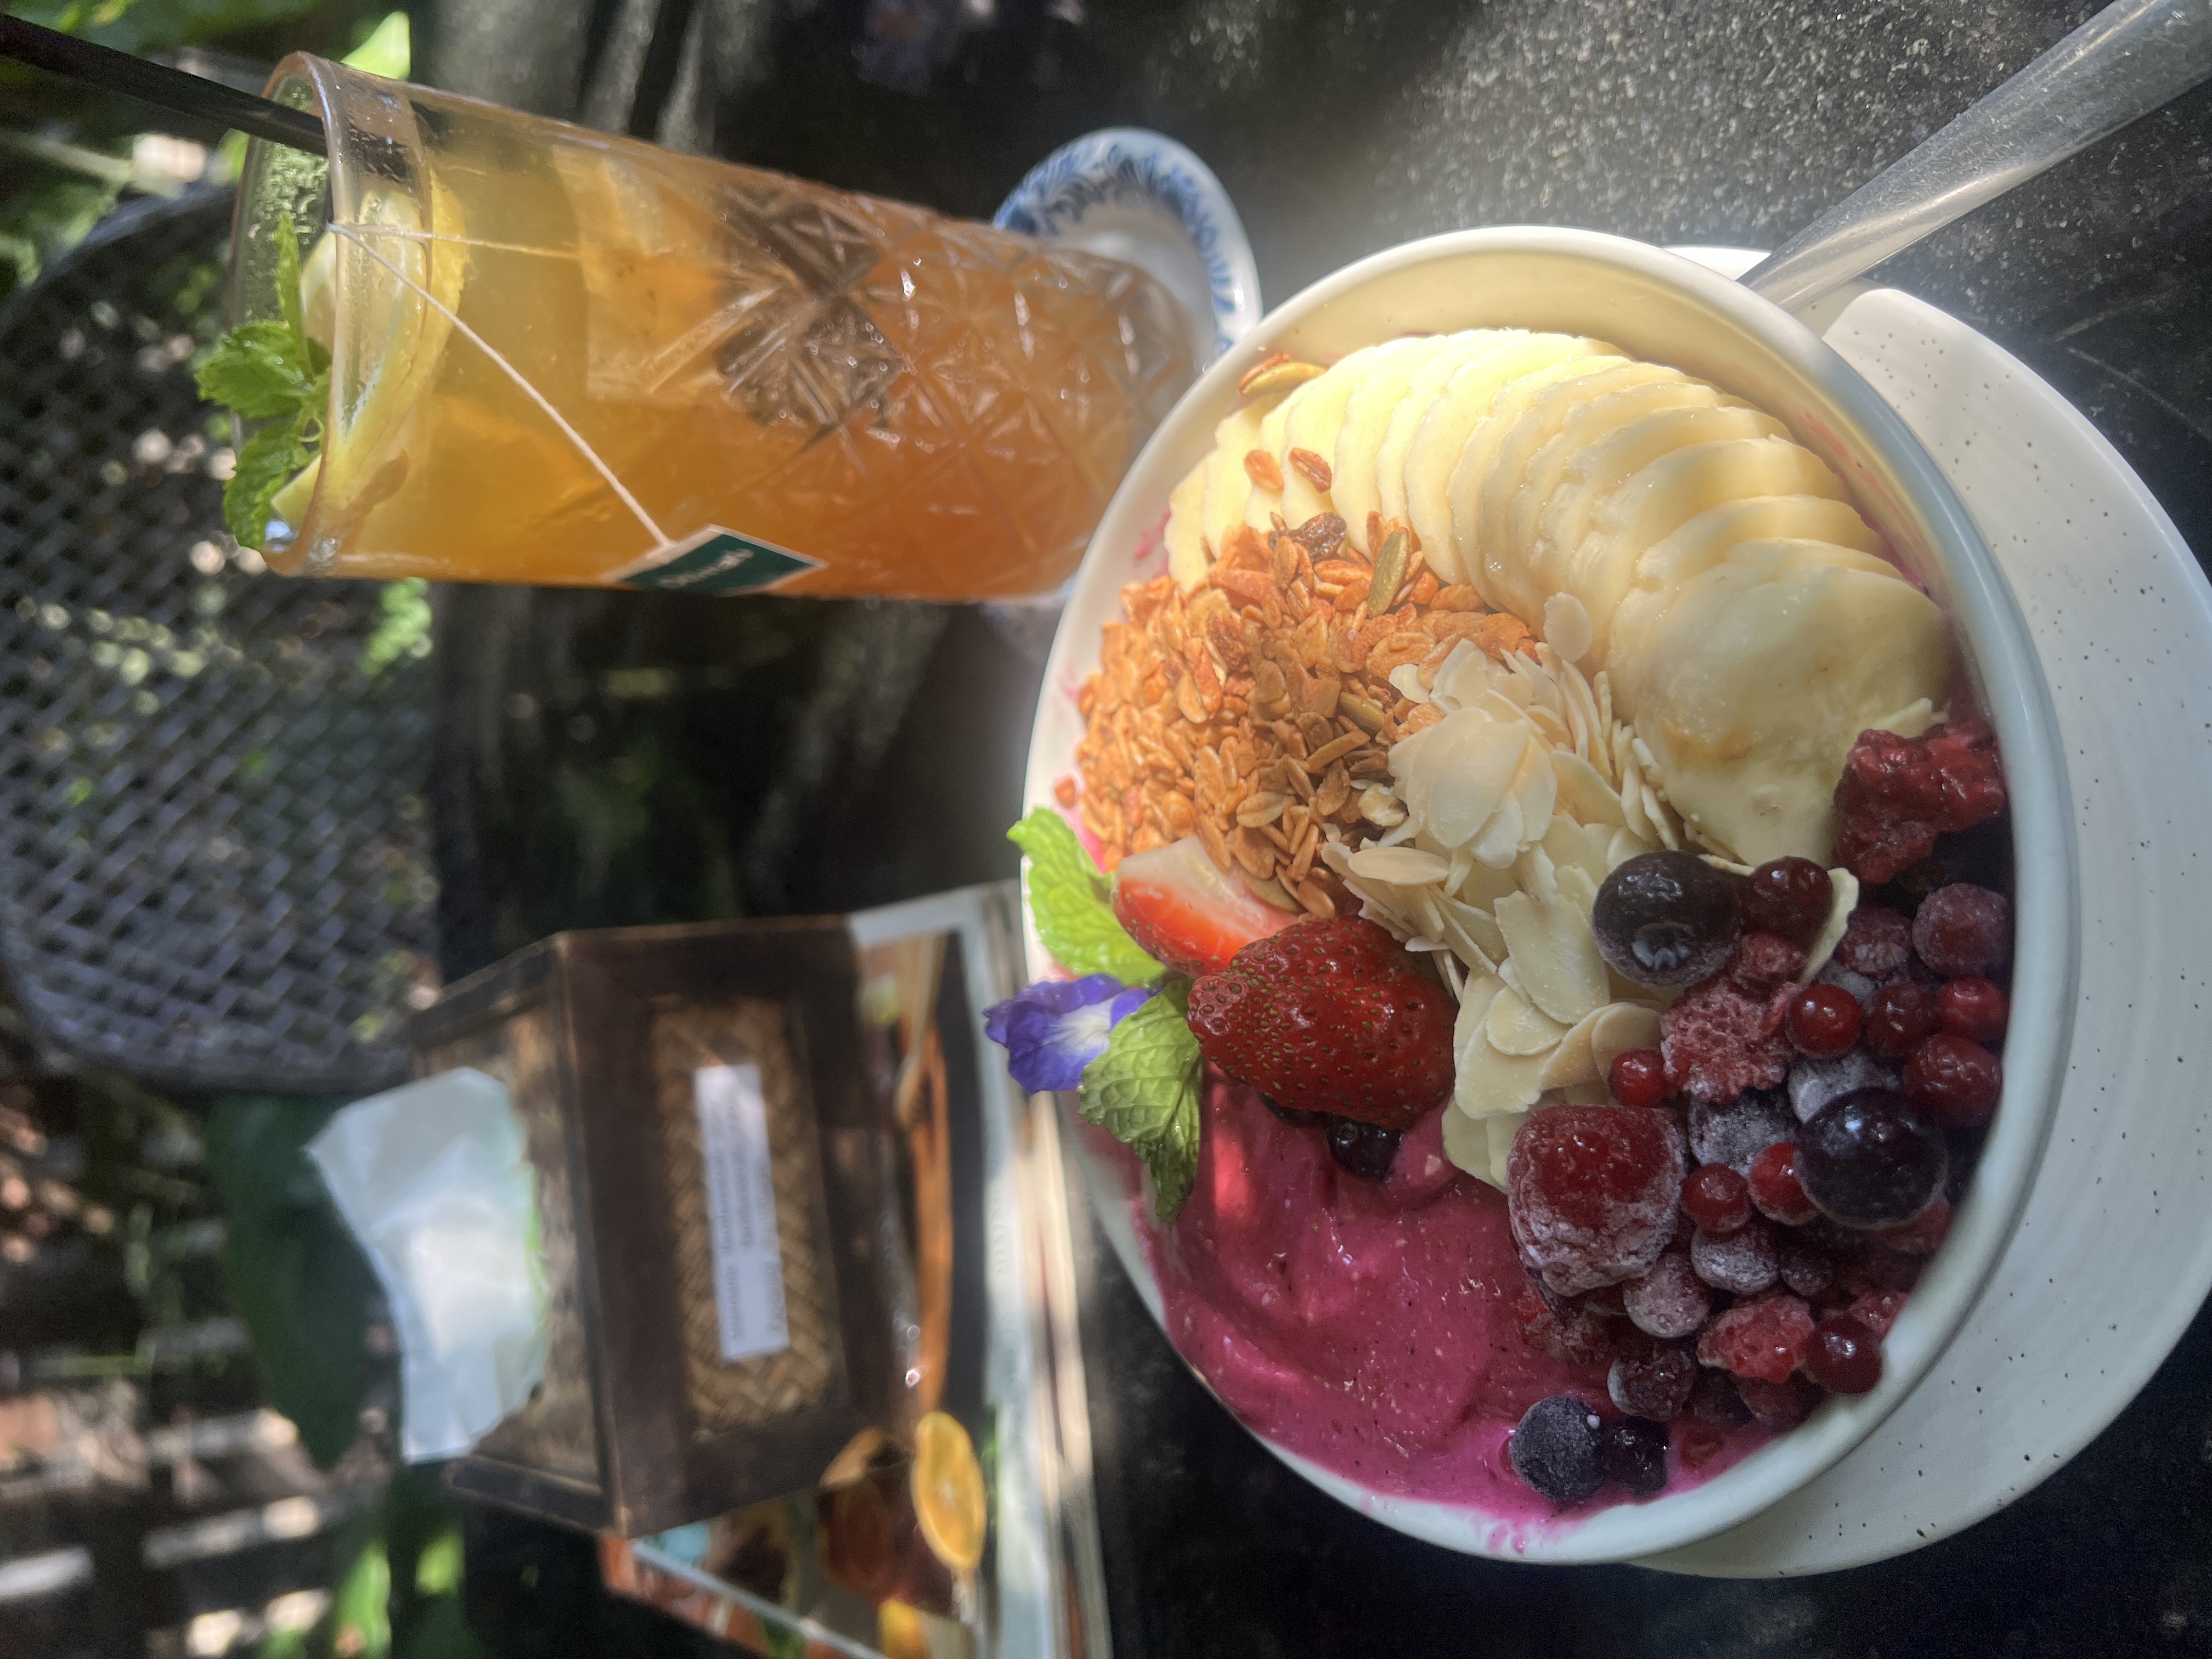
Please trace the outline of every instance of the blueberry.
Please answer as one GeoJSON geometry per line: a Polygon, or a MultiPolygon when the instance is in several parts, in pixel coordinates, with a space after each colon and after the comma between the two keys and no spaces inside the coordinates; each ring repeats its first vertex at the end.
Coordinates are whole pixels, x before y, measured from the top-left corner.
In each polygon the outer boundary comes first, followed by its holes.
{"type": "Polygon", "coordinates": [[[1329,1152],[1340,1168],[1355,1178],[1378,1182],[1388,1179],[1404,1133],[1348,1117],[1333,1115],[1327,1118],[1324,1135],[1329,1152]]]}
{"type": "Polygon", "coordinates": [[[1640,984],[1659,987],[1684,986],[1708,977],[1724,965],[1742,927],[1738,880],[1693,854],[1679,851],[1657,851],[1628,859],[1613,869],[1599,889],[1593,914],[1595,936],[1601,956],[1619,974],[1640,984]]]}
{"type": "Polygon", "coordinates": [[[1824,1215],[1847,1227],[1869,1229],[1901,1225],[1920,1215],[1942,1190],[1949,1161],[1942,1131],[1903,1095],[1888,1089],[1869,1086],[1833,1099],[1799,1128],[1796,1136],[1796,1170],[1807,1196],[1824,1215]]]}
{"type": "Polygon", "coordinates": [[[1639,1417],[1626,1417],[1608,1425],[1603,1432],[1601,1457],[1605,1474],[1639,1496],[1651,1496],[1663,1490],[1667,1483],[1668,1434],[1662,1425],[1639,1417]]]}
{"type": "Polygon", "coordinates": [[[1270,1097],[1261,1095],[1261,1098],[1264,1105],[1279,1120],[1292,1126],[1304,1127],[1319,1123],[1326,1115],[1321,1113],[1288,1107],[1280,1103],[1270,1097]]]}
{"type": "Polygon", "coordinates": [[[1603,1481],[1607,1474],[1601,1454],[1599,1416],[1586,1402],[1574,1396],[1562,1395],[1539,1400],[1526,1411],[1510,1443],[1510,1456],[1516,1474],[1532,1489],[1559,1504],[1571,1504],[1588,1498],[1603,1481]]]}

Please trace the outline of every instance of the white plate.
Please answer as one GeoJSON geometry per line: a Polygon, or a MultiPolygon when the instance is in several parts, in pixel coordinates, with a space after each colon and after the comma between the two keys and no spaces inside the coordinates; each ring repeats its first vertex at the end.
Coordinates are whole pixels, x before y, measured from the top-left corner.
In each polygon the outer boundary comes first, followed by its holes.
{"type": "MultiPolygon", "coordinates": [[[[1634,355],[1678,363],[1774,411],[1852,483],[1862,507],[1946,605],[2006,755],[2014,803],[2018,946],[2005,1100],[1946,1243],[1884,1345],[1887,1374],[1871,1394],[1832,1399],[1809,1421],[1705,1484],[1642,1504],[1614,1505],[1562,1528],[1507,1523],[1468,1506],[1382,1494],[1265,1443],[1307,1480],[1400,1530],[1469,1553],[1561,1563],[1623,1560],[1674,1549],[1737,1527],[1834,1465],[1910,1394],[1972,1308],[2024,1204],[2057,1101],[2074,996],[2075,860],[2060,736],[2024,618],[1962,502],[1893,409],[1814,334],[1735,285],[1679,257],[1613,236],[1544,228],[1503,227],[1431,238],[1374,255],[1308,289],[1263,323],[1264,347],[1325,358],[1395,332],[1447,329],[1504,315],[1529,326],[1602,335],[1634,355]]],[[[1078,576],[1049,665],[1032,739],[1027,793],[1042,801],[1066,768],[1082,728],[1074,692],[1097,659],[1100,624],[1118,613],[1119,586],[1161,565],[1156,535],[1170,488],[1210,446],[1215,421],[1235,403],[1238,358],[1217,363],[1162,425],[1121,485],[1078,576]]],[[[1085,1161],[1109,1235],[1157,1318],[1158,1294],[1129,1226],[1123,1177],[1085,1161]]]]}
{"type": "MultiPolygon", "coordinates": [[[[1811,320],[1920,437],[1978,521],[2023,608],[2056,705],[2075,799],[2081,872],[2081,959],[2071,1060],[2048,1151],[2013,1241],[1968,1319],[1925,1378],[1884,1423],[1826,1474],[1743,1525],[1644,1565],[1714,1576],[1796,1575],[1847,1567],[1905,1553],[1968,1527],[2035,1486],[2107,1426],[2151,1376],[2212,1288],[2212,1170],[2203,1070],[2212,1064],[2212,587],[2165,512],[2093,425],[2015,360],[1958,320],[1899,291],[1872,289],[1811,320]]],[[[1750,268],[1756,253],[1680,249],[1729,276],[1750,268]]]]}

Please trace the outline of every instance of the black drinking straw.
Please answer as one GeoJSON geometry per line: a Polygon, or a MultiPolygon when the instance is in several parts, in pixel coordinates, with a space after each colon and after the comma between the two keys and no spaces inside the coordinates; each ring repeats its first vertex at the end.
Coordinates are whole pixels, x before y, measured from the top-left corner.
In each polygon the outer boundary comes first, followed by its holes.
{"type": "Polygon", "coordinates": [[[326,153],[323,125],[316,117],[211,81],[9,16],[0,15],[0,56],[129,99],[157,110],[227,128],[320,156],[326,153]]]}

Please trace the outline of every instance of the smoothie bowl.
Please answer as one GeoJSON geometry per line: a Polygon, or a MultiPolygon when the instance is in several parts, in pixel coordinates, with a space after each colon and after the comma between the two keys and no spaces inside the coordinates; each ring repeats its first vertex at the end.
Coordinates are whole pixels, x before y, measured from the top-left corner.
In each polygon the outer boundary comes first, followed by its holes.
{"type": "Polygon", "coordinates": [[[1893,412],[1806,327],[1746,290],[1669,253],[1590,232],[1501,228],[1433,238],[1358,263],[1284,306],[1185,396],[1125,480],[1090,547],[1048,664],[1026,779],[1032,988],[992,1018],[1029,1086],[1066,1090],[1091,1194],[1119,1255],[1179,1352],[1262,1443],[1317,1486],[1400,1530],[1468,1553],[1549,1563],[1632,1559],[1734,1526],[1832,1465],[1896,1406],[1955,1331],[2005,1243],[2040,1158],[2067,1048],[2077,951],[2071,816],[2048,696],[2016,606],[1960,503],[1893,412]]]}

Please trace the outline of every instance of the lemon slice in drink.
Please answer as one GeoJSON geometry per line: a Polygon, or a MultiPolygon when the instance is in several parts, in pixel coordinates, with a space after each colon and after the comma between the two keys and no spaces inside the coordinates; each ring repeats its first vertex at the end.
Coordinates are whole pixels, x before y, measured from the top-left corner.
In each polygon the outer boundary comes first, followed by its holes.
{"type": "Polygon", "coordinates": [[[987,1495],[981,1468],[968,1432],[957,1419],[944,1412],[931,1412],[921,1418],[915,1429],[915,1453],[910,1473],[910,1492],[922,1537],[933,1554],[947,1566],[960,1571],[973,1571],[981,1560],[988,1522],[987,1495]]]}
{"type": "Polygon", "coordinates": [[[409,445],[446,349],[470,263],[459,201],[433,173],[428,176],[430,222],[426,230],[414,195],[375,188],[363,194],[353,219],[325,233],[302,268],[302,318],[310,336],[334,347],[342,331],[348,348],[343,362],[336,362],[330,418],[321,454],[279,492],[272,508],[288,525],[299,526],[319,490],[319,543],[343,540],[348,530],[404,481],[409,445]]]}

